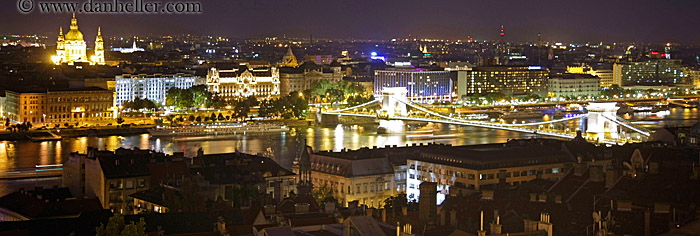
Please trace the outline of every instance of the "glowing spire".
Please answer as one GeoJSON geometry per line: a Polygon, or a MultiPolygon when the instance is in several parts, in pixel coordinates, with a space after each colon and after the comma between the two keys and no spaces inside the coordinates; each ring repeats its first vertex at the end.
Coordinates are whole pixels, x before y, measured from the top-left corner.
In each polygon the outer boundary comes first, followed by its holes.
{"type": "Polygon", "coordinates": [[[60,31],[59,35],[62,36],[63,34],[62,26],[60,26],[60,31]]]}
{"type": "Polygon", "coordinates": [[[101,36],[101,27],[98,27],[98,36],[101,36]]]}

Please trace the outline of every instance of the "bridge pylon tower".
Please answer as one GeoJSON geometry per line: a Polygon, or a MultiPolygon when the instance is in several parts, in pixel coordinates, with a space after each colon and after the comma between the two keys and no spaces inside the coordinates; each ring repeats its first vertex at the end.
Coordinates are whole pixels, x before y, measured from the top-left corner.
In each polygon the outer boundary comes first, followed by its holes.
{"type": "Polygon", "coordinates": [[[619,108],[615,102],[591,102],[587,107],[588,113],[588,117],[587,128],[586,133],[590,136],[601,140],[605,139],[606,132],[609,134],[610,138],[615,139],[619,139],[618,126],[617,124],[609,119],[617,119],[617,111],[619,108]]]}
{"type": "Polygon", "coordinates": [[[382,90],[382,108],[378,112],[379,124],[378,132],[383,133],[405,133],[405,122],[401,120],[394,120],[395,117],[404,117],[408,115],[406,104],[408,101],[407,96],[408,90],[404,87],[384,87],[382,90]]]}

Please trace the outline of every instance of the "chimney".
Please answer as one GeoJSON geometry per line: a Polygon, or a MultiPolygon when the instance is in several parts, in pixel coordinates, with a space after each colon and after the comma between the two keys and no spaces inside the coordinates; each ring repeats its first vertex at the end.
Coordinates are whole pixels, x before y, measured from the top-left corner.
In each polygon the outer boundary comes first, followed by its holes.
{"type": "Polygon", "coordinates": [[[500,216],[497,216],[496,222],[495,224],[493,223],[490,224],[490,234],[497,235],[502,233],[502,226],[500,223],[500,216]]]}
{"type": "Polygon", "coordinates": [[[606,172],[605,177],[606,181],[605,183],[605,187],[608,188],[612,187],[614,185],[618,178],[617,176],[617,172],[613,169],[607,169],[606,172]]]}
{"type": "Polygon", "coordinates": [[[524,232],[533,232],[537,231],[538,222],[533,220],[528,219],[524,219],[524,232]]]}
{"type": "Polygon", "coordinates": [[[537,222],[537,230],[542,230],[546,231],[548,236],[552,236],[553,234],[553,226],[550,222],[550,215],[547,213],[542,213],[541,216],[540,222],[537,222]]]}
{"type": "Polygon", "coordinates": [[[592,165],[589,167],[590,171],[589,176],[589,180],[592,182],[601,182],[604,180],[603,171],[603,166],[599,165],[592,165]]]}
{"type": "Polygon", "coordinates": [[[478,232],[477,230],[478,236],[486,236],[486,231],[484,229],[484,215],[482,210],[480,213],[480,229],[478,232]]]}

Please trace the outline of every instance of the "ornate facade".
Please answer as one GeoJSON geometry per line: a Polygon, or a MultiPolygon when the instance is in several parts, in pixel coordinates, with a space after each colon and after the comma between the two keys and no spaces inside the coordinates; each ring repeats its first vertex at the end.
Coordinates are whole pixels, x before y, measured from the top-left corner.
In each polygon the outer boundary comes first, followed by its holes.
{"type": "Polygon", "coordinates": [[[75,63],[105,64],[104,59],[104,47],[100,29],[98,27],[98,35],[96,39],[94,55],[89,59],[87,55],[87,46],[82,33],[78,28],[77,20],[74,13],[72,20],[71,21],[70,30],[64,37],[62,28],[61,26],[60,30],[57,42],[56,55],[51,58],[56,65],[65,64],[73,65],[75,63]]]}
{"type": "Polygon", "coordinates": [[[266,64],[260,64],[242,63],[236,68],[229,70],[220,70],[216,68],[211,68],[207,76],[207,85],[210,91],[220,97],[227,101],[237,100],[251,96],[254,96],[259,99],[263,99],[277,97],[280,95],[280,87],[279,72],[276,67],[272,67],[266,64]]]}

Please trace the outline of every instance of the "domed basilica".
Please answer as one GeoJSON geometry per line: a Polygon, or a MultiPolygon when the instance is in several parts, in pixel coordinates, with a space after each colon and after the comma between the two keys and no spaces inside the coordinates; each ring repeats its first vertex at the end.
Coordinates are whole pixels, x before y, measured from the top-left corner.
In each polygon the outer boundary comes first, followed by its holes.
{"type": "Polygon", "coordinates": [[[52,57],[52,60],[56,65],[65,64],[73,65],[75,63],[88,63],[92,65],[96,64],[103,65],[105,64],[104,55],[104,44],[100,28],[98,28],[98,34],[96,38],[94,55],[88,58],[87,53],[87,45],[83,38],[83,34],[79,31],[77,21],[74,13],[70,26],[70,30],[64,37],[62,28],[61,26],[57,42],[56,55],[52,57]]]}

